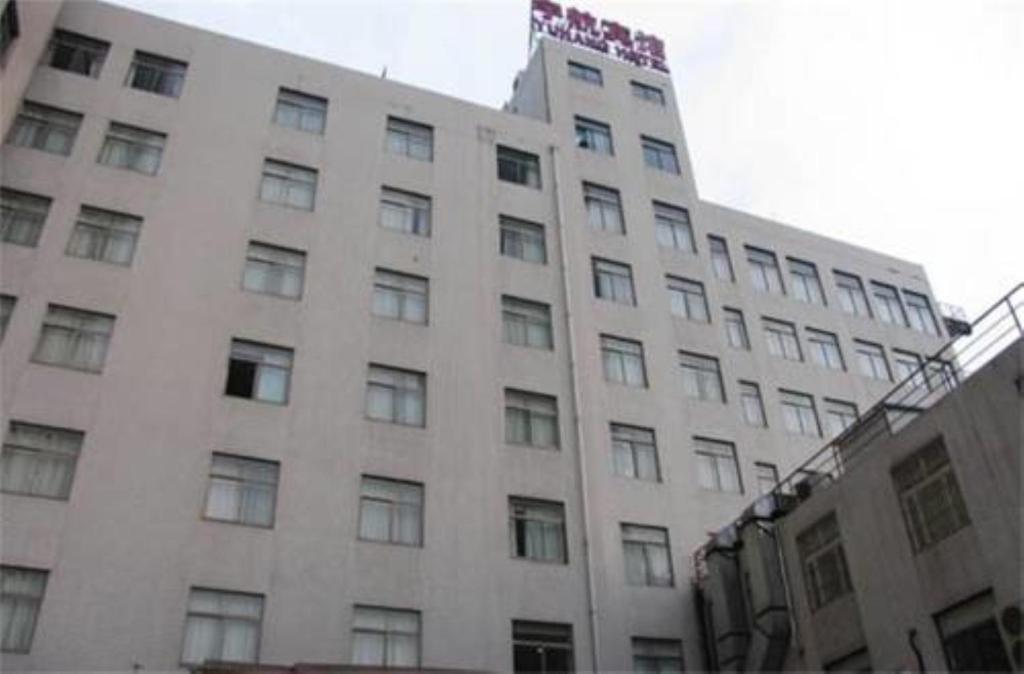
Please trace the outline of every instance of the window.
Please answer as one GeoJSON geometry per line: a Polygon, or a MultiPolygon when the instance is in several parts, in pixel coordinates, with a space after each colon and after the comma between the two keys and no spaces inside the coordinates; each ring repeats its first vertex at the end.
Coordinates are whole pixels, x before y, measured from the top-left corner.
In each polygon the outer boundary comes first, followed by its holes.
{"type": "Polygon", "coordinates": [[[503,181],[516,183],[537,189],[541,189],[541,181],[539,156],[498,145],[497,150],[497,156],[498,178],[503,181]]]}
{"type": "Polygon", "coordinates": [[[704,438],[694,438],[696,450],[699,486],[707,490],[741,494],[742,489],[734,444],[728,442],[704,438]]]}
{"type": "Polygon", "coordinates": [[[115,320],[113,316],[51,304],[43,321],[41,332],[33,356],[35,362],[49,364],[92,372],[102,372],[115,320]]]}
{"type": "Polygon", "coordinates": [[[629,265],[596,258],[592,258],[592,264],[594,279],[595,297],[623,304],[636,305],[631,270],[629,265]]]}
{"type": "Polygon", "coordinates": [[[755,289],[760,292],[783,295],[785,292],[776,256],[773,252],[747,246],[745,246],[749,265],[751,281],[755,289]]]}
{"type": "Polygon", "coordinates": [[[825,410],[826,426],[831,437],[836,437],[857,421],[859,415],[857,407],[854,403],[832,399],[825,399],[825,410]]]}
{"type": "Polygon", "coordinates": [[[764,495],[772,492],[778,486],[779,480],[778,472],[776,466],[770,463],[760,462],[755,462],[755,479],[759,495],[764,495]]]}
{"type": "Polygon", "coordinates": [[[366,413],[368,418],[397,424],[421,427],[425,427],[426,399],[426,375],[423,373],[370,364],[368,371],[368,376],[366,400],[366,413]]]}
{"type": "Polygon", "coordinates": [[[642,344],[636,341],[623,339],[607,335],[601,335],[601,349],[603,369],[605,381],[638,388],[646,388],[647,385],[642,344]]]}
{"type": "Polygon", "coordinates": [[[684,671],[682,646],[680,640],[632,637],[633,667],[633,672],[650,672],[670,674],[680,673],[684,671]]]}
{"type": "Polygon", "coordinates": [[[499,217],[500,235],[500,252],[503,256],[515,258],[528,262],[540,264],[546,264],[546,252],[545,233],[543,225],[537,224],[503,215],[499,217]]]}
{"type": "Polygon", "coordinates": [[[93,78],[98,78],[110,46],[109,42],[99,40],[59,29],[53,32],[45,59],[46,64],[53,68],[83,75],[93,78]]]}
{"type": "Polygon", "coordinates": [[[621,525],[627,584],[633,585],[670,587],[674,584],[668,533],[666,528],[626,524],[621,525]]]}
{"type": "Polygon", "coordinates": [[[951,463],[943,440],[940,436],[895,465],[891,471],[900,502],[904,521],[915,553],[925,550],[970,524],[968,513],[951,463]]]}
{"type": "Polygon", "coordinates": [[[559,441],[557,400],[555,397],[511,389],[505,389],[505,439],[506,443],[558,449],[559,441]]]}
{"type": "Polygon", "coordinates": [[[401,481],[363,475],[361,484],[359,520],[359,538],[365,540],[415,546],[422,546],[423,513],[423,485],[419,483],[401,481]]]}
{"type": "Polygon", "coordinates": [[[795,326],[793,324],[768,318],[762,318],[762,322],[769,353],[774,356],[793,361],[802,361],[803,359],[795,326]]]}
{"type": "Polygon", "coordinates": [[[149,175],[155,175],[159,168],[166,139],[165,134],[123,124],[111,122],[97,161],[103,165],[130,170],[149,175]]]}
{"type": "Polygon", "coordinates": [[[712,269],[714,276],[721,281],[734,282],[735,278],[726,240],[723,238],[709,235],[708,238],[712,269]]]}
{"type": "Polygon", "coordinates": [[[82,114],[27,101],[22,102],[21,108],[12,125],[7,141],[12,145],[36,149],[55,154],[66,156],[70,154],[82,119],[82,114]]]}
{"type": "Polygon", "coordinates": [[[856,316],[871,317],[872,313],[860,277],[841,271],[835,270],[834,274],[840,306],[845,313],[856,316]]]}
{"type": "Polygon", "coordinates": [[[603,86],[603,78],[600,70],[574,61],[568,61],[568,70],[570,77],[598,86],[603,86]]]}
{"type": "Polygon", "coordinates": [[[136,51],[128,73],[126,85],[135,89],[175,98],[180,96],[187,68],[186,63],[160,56],[136,51]]]}
{"type": "Polygon", "coordinates": [[[202,664],[208,660],[239,663],[255,663],[258,659],[264,604],[263,595],[198,588],[192,587],[188,599],[184,643],[181,661],[185,664],[202,664]]]}
{"type": "Polygon", "coordinates": [[[261,527],[272,527],[274,523],[279,469],[278,462],[255,459],[214,452],[212,458],[204,515],[208,519],[261,527]]]}
{"type": "Polygon", "coordinates": [[[678,161],[676,156],[675,147],[671,144],[648,137],[642,135],[641,139],[644,158],[645,163],[648,167],[675,174],[679,174],[680,172],[678,161]]]}
{"type": "Polygon", "coordinates": [[[589,225],[595,229],[617,234],[625,234],[625,228],[620,195],[617,190],[588,183],[583,183],[584,200],[589,225]]]}
{"type": "Polygon", "coordinates": [[[758,383],[746,381],[739,381],[740,395],[740,401],[744,421],[747,425],[755,427],[766,427],[767,424],[763,401],[758,383]]]}
{"type": "Polygon", "coordinates": [[[831,602],[852,591],[848,570],[837,521],[834,513],[829,513],[797,536],[797,546],[800,554],[811,610],[815,611],[831,602]]]}
{"type": "Polygon", "coordinates": [[[567,624],[549,623],[517,620],[512,620],[513,670],[515,674],[572,673],[574,668],[572,625],[567,624]]]}
{"type": "Polygon", "coordinates": [[[69,256],[127,266],[131,264],[136,246],[142,219],[135,216],[82,205],[66,250],[69,256]]]}
{"type": "Polygon", "coordinates": [[[244,289],[253,292],[297,299],[302,296],[304,281],[304,272],[306,256],[304,252],[257,242],[249,241],[242,284],[244,289]]]}
{"type": "Polygon", "coordinates": [[[17,0],[8,0],[2,10],[0,10],[0,60],[6,57],[7,52],[10,46],[13,42],[20,34],[20,27],[17,8],[17,0]]]}
{"type": "Polygon", "coordinates": [[[232,339],[228,373],[225,390],[226,395],[286,405],[289,396],[290,382],[293,354],[292,349],[278,347],[237,339],[232,339]]]}
{"type": "Polygon", "coordinates": [[[740,310],[731,308],[724,308],[725,326],[728,344],[731,348],[742,350],[750,350],[750,342],[743,314],[740,310]]]}
{"type": "Polygon", "coordinates": [[[781,390],[779,392],[785,428],[791,433],[817,437],[821,435],[818,417],[812,396],[797,392],[781,390]]]}
{"type": "Polygon", "coordinates": [[[612,446],[614,475],[655,482],[660,482],[660,474],[654,430],[636,427],[613,423],[610,427],[612,446]]]}
{"type": "Polygon", "coordinates": [[[665,105],[665,97],[663,92],[660,88],[652,86],[635,81],[631,81],[631,90],[634,97],[643,100],[663,106],[665,105]]]}
{"type": "Polygon", "coordinates": [[[791,258],[787,258],[790,274],[791,290],[793,297],[799,301],[814,304],[822,305],[826,304],[817,268],[813,263],[791,258]]]}
{"type": "Polygon", "coordinates": [[[879,319],[886,323],[903,326],[907,325],[906,317],[897,291],[895,287],[872,281],[871,286],[875,301],[875,305],[879,319]]]}
{"type": "Polygon", "coordinates": [[[30,247],[36,246],[51,204],[50,198],[0,187],[0,241],[30,247]]]}
{"type": "MultiPolygon", "coordinates": [[[[994,617],[996,608],[992,592],[988,590],[939,613],[935,618],[949,672],[981,672],[1014,671],[1006,655],[998,624],[994,617]]],[[[1019,662],[1020,643],[1019,636],[1016,645],[1016,654],[1019,662]]]]}
{"type": "Polygon", "coordinates": [[[725,397],[718,358],[680,351],[679,355],[680,365],[682,369],[684,390],[687,396],[695,399],[725,403],[725,397]]]}
{"type": "Polygon", "coordinates": [[[260,190],[260,199],[266,202],[304,210],[313,210],[315,201],[318,173],[315,169],[298,166],[271,159],[265,159],[260,190]]]}
{"type": "Polygon", "coordinates": [[[430,237],[431,229],[431,198],[429,197],[402,191],[387,187],[383,187],[381,192],[379,222],[381,227],[403,233],[426,237],[430,237]]]}
{"type": "Polygon", "coordinates": [[[385,667],[418,667],[420,663],[421,614],[417,611],[356,605],[354,609],[352,633],[352,664],[385,667]]]}
{"type": "Polygon", "coordinates": [[[577,147],[595,152],[600,154],[613,155],[614,152],[610,127],[606,124],[578,116],[575,116],[575,130],[577,147]]]}
{"type": "Polygon", "coordinates": [[[513,557],[530,560],[563,564],[567,563],[564,511],[563,503],[516,497],[509,498],[511,552],[513,557]]]}
{"type": "Polygon", "coordinates": [[[863,375],[873,379],[891,381],[889,366],[882,346],[877,344],[859,340],[854,340],[859,372],[863,375]]]}
{"type": "Polygon", "coordinates": [[[4,294],[0,294],[0,342],[2,340],[12,315],[17,302],[16,298],[12,296],[4,294]]]}
{"type": "Polygon", "coordinates": [[[680,250],[691,253],[696,253],[696,249],[688,211],[685,209],[657,202],[653,203],[655,218],[657,241],[661,246],[680,250]]]}
{"type": "Polygon", "coordinates": [[[43,599],[49,572],[42,570],[3,565],[0,569],[0,615],[2,615],[2,652],[28,653],[31,647],[37,620],[43,599]]]}
{"type": "Polygon", "coordinates": [[[553,349],[551,317],[549,305],[542,303],[525,300],[506,295],[502,297],[502,311],[504,335],[505,342],[510,344],[545,349],[553,349]]]}
{"type": "Polygon", "coordinates": [[[709,313],[703,283],[679,277],[667,276],[667,285],[670,297],[671,310],[674,315],[694,321],[706,323],[710,321],[709,313]]]}
{"type": "Polygon", "coordinates": [[[288,89],[279,88],[273,119],[276,125],[316,134],[324,134],[328,102],[325,98],[288,89]]]}
{"type": "Polygon", "coordinates": [[[83,432],[21,422],[11,421],[4,443],[0,463],[2,467],[2,491],[8,493],[68,500],[84,436],[83,432]]]}
{"type": "Polygon", "coordinates": [[[431,162],[433,157],[433,127],[393,117],[387,117],[386,146],[390,153],[424,161],[431,162]]]}
{"type": "Polygon", "coordinates": [[[910,327],[915,330],[935,336],[940,336],[939,329],[927,295],[912,292],[904,289],[903,293],[905,300],[910,327]]]}
{"type": "Polygon", "coordinates": [[[839,370],[845,370],[845,366],[837,336],[833,333],[806,327],[806,335],[810,356],[810,360],[816,364],[828,369],[839,370]]]}
{"type": "Polygon", "coordinates": [[[910,352],[893,349],[893,362],[896,380],[902,382],[912,379],[912,387],[907,392],[908,396],[912,392],[919,394],[928,389],[928,383],[922,368],[923,364],[921,358],[916,354],[910,352]]]}
{"type": "Polygon", "coordinates": [[[427,278],[376,268],[374,277],[372,313],[377,316],[413,323],[424,324],[428,323],[429,282],[427,278]]]}

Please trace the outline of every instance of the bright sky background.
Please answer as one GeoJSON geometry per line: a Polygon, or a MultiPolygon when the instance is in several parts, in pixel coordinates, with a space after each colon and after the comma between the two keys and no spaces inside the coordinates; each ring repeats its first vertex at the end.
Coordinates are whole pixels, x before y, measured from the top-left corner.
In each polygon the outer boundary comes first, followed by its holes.
{"type": "MultiPolygon", "coordinates": [[[[701,197],[924,264],[939,300],[961,305],[974,317],[1024,278],[1024,0],[747,0],[581,0],[561,3],[661,36],[665,41],[701,197]]],[[[529,0],[110,0],[158,15],[377,75],[386,64],[389,78],[496,108],[510,96],[512,79],[527,60],[529,0]]]]}

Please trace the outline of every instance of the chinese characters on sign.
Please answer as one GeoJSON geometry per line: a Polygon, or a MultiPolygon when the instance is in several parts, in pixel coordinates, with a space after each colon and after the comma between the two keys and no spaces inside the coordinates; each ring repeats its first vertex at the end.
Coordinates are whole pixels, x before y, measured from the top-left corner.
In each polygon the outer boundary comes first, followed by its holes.
{"type": "Polygon", "coordinates": [[[630,29],[614,21],[599,20],[589,13],[570,7],[563,10],[561,5],[551,0],[532,0],[531,19],[531,36],[543,35],[582,46],[617,58],[641,67],[668,73],[663,41],[656,37],[639,31],[632,33],[630,29]]]}

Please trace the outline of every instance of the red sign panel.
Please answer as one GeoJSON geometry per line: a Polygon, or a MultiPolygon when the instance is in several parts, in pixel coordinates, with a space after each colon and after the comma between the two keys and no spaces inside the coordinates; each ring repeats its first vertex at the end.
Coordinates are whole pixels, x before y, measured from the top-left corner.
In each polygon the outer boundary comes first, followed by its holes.
{"type": "Polygon", "coordinates": [[[556,39],[585,47],[641,67],[668,73],[663,41],[656,37],[639,31],[632,33],[630,29],[614,21],[599,20],[589,13],[570,7],[563,10],[562,6],[552,0],[532,0],[531,17],[531,35],[546,35],[556,39]]]}

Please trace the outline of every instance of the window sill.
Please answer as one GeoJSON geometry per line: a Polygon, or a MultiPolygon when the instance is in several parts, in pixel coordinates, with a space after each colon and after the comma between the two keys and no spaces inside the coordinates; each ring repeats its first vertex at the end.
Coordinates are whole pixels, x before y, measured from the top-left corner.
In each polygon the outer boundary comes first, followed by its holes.
{"type": "Polygon", "coordinates": [[[70,365],[66,365],[58,363],[53,363],[39,360],[33,357],[30,362],[34,364],[39,365],[82,373],[98,375],[102,374],[102,369],[89,369],[82,367],[77,367],[70,365]]]}
{"type": "Polygon", "coordinates": [[[217,524],[227,524],[250,529],[270,531],[274,529],[274,522],[268,525],[258,524],[251,524],[233,520],[221,519],[202,515],[200,518],[201,521],[217,524]]]}

